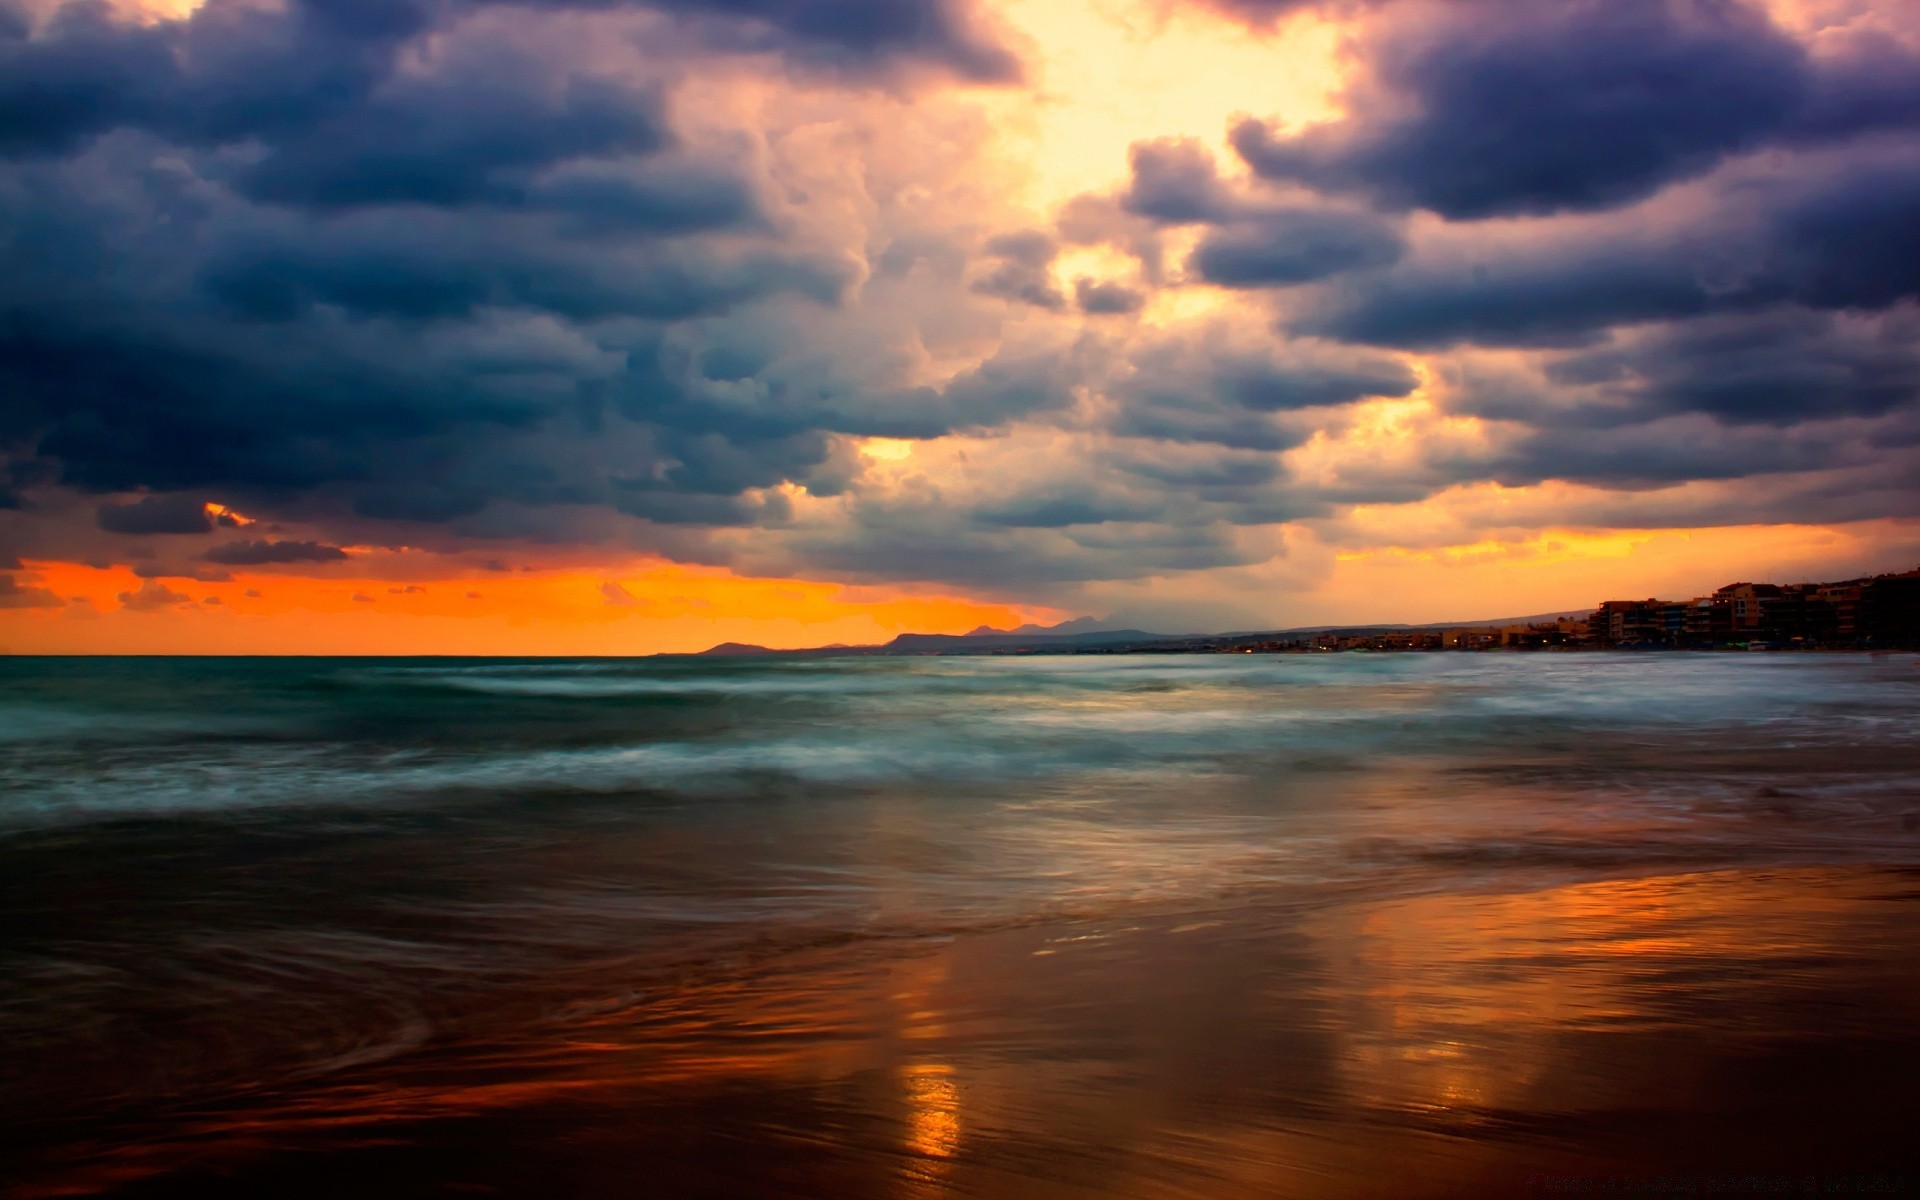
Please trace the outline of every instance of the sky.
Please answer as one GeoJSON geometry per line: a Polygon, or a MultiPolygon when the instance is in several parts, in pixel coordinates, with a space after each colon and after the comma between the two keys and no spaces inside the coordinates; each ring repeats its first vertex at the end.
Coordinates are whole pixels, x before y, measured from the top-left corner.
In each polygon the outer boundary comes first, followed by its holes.
{"type": "Polygon", "coordinates": [[[1607,597],[1694,596],[1736,579],[1813,580],[1920,566],[1920,0],[0,0],[0,651],[25,652],[616,654],[695,651],[725,640],[794,647],[1081,617],[1174,633],[1347,622],[1468,620],[1583,608],[1607,597]]]}

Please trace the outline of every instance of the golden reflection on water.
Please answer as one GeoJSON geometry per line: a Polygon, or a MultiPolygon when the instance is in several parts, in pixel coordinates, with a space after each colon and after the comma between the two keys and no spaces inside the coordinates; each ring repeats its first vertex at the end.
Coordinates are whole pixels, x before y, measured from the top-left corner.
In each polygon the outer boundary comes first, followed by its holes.
{"type": "MultiPolygon", "coordinates": [[[[905,1198],[991,1194],[1013,1176],[1030,1182],[1029,1195],[1454,1196],[1431,1182],[1489,1180],[1487,1196],[1526,1171],[1559,1164],[1550,1145],[1503,1140],[1500,1122],[1516,1117],[1579,1129],[1589,1115],[1667,1107],[1678,1114],[1716,1103],[1715,1072],[1767,1039],[1805,1037],[1809,996],[1828,1023],[1885,1039],[1914,1019],[1920,976],[1908,907],[1889,902],[1889,877],[1869,871],[1780,870],[1586,882],[1522,892],[1412,895],[1311,910],[1227,911],[1154,923],[1046,925],[853,953],[829,949],[686,985],[653,1001],[530,1035],[513,1082],[461,1087],[405,1066],[339,1080],[180,1135],[183,1156],[220,1141],[272,1145],[329,1128],[396,1125],[429,1117],[498,1116],[531,1104],[577,1103],[591,1129],[618,1124],[634,1113],[716,1102],[728,1144],[754,1146],[797,1134],[844,1171],[864,1172],[905,1198]],[[752,1096],[779,1096],[799,1108],[762,1110],[752,1096]]],[[[162,1138],[140,1153],[96,1157],[94,1171],[135,1176],[169,1169],[162,1138]]]]}
{"type": "Polygon", "coordinates": [[[1547,1105],[1597,1109],[1643,1102],[1644,1077],[1611,1063],[1582,1060],[1580,1047],[1629,1037],[1729,1039],[1765,1026],[1765,1005],[1808,985],[1808,967],[1845,949],[1874,950],[1861,888],[1830,872],[1784,871],[1758,874],[1717,873],[1600,881],[1526,892],[1423,895],[1336,911],[1318,921],[1315,940],[1326,953],[1340,1070],[1349,1101],[1361,1107],[1438,1114],[1468,1122],[1490,1111],[1535,1111],[1547,1105]]]}
{"type": "Polygon", "coordinates": [[[908,1107],[908,1132],[905,1148],[916,1154],[941,1159],[951,1157],[958,1148],[961,1132],[959,1093],[954,1077],[954,1068],[945,1062],[908,1063],[902,1068],[901,1075],[908,1107]]]}

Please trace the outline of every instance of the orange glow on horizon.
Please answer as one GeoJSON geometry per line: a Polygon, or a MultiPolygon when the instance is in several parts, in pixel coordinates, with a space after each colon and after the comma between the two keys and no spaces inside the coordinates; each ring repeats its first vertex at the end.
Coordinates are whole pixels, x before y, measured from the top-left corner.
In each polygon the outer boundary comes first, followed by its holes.
{"type": "Polygon", "coordinates": [[[63,605],[0,610],[0,649],[13,653],[73,653],[607,655],[697,652],[727,640],[780,648],[885,642],[901,632],[963,633],[984,624],[1006,629],[1030,620],[1054,621],[1067,615],[1043,607],[1015,606],[905,588],[741,577],[720,569],[649,562],[618,571],[528,570],[432,579],[393,579],[238,572],[224,580],[140,579],[128,568],[30,560],[18,574],[23,584],[53,592],[63,605]]]}

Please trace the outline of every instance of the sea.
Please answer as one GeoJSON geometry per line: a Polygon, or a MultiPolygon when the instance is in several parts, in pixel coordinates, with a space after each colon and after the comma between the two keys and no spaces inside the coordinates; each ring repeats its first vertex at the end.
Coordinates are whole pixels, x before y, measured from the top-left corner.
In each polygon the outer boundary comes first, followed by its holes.
{"type": "Polygon", "coordinates": [[[1920,659],[1910,654],[1543,653],[630,659],[0,658],[0,1197],[1087,1197],[1092,1198],[1913,1195],[1920,1173],[1920,659]]]}

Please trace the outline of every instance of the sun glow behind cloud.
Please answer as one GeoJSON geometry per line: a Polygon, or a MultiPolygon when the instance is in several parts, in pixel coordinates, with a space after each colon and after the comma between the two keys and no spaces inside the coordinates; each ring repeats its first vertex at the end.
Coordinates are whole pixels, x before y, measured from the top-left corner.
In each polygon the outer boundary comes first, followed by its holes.
{"type": "MultiPolygon", "coordinates": [[[[1416,153],[1461,117],[1460,71],[1530,78],[1513,45],[1637,70],[1634,46],[1583,43],[1599,9],[1514,9],[1500,29],[1476,29],[1448,4],[1331,5],[1261,25],[1169,0],[954,0],[1023,64],[1018,82],[935,43],[822,42],[807,5],[470,3],[423,7],[424,33],[390,32],[404,77],[370,77],[318,133],[268,123],[200,142],[186,110],[234,86],[243,111],[275,91],[281,69],[230,20],[170,32],[177,62],[32,154],[0,164],[58,199],[101,261],[153,254],[152,293],[122,288],[114,271],[66,279],[105,320],[170,311],[184,363],[244,364],[234,386],[316,420],[239,419],[195,379],[129,416],[118,375],[96,404],[65,384],[21,410],[76,408],[62,449],[0,486],[0,644],[103,647],[121,626],[141,645],[269,645],[215,629],[223,619],[344,648],[687,649],[726,639],[791,645],[1087,614],[1179,627],[1574,607],[1618,589],[1692,591],[1748,574],[1899,568],[1917,543],[1901,456],[1912,443],[1906,360],[1910,303],[1842,310],[1796,293],[1778,327],[1809,351],[1723,371],[1714,356],[1769,343],[1721,293],[1782,254],[1760,241],[1769,205],[1800,213],[1861,147],[1861,177],[1896,187],[1904,126],[1804,152],[1693,129],[1682,82],[1635,158],[1592,145],[1559,172],[1577,183],[1659,168],[1648,193],[1534,196],[1526,123],[1479,111],[1470,172],[1416,153]],[[1287,211],[1367,223],[1385,254],[1297,279],[1287,211]],[[1157,213],[1131,185],[1130,149],[1148,140],[1185,155],[1174,174],[1210,189],[1199,212],[1157,213]],[[1227,132],[1242,115],[1269,122],[1276,138],[1319,126],[1310,159],[1255,178],[1227,132]],[[207,557],[275,538],[322,556],[263,569],[259,599],[207,557]],[[1685,374],[1703,361],[1712,379],[1814,380],[1811,397],[1729,399],[1685,374]],[[1709,289],[1703,319],[1637,312],[1690,286],[1696,242],[1709,289]],[[472,610],[462,572],[505,545],[517,566],[472,610]],[[1483,211],[1443,212],[1461,179],[1521,189],[1483,211]],[[557,99],[585,79],[625,115],[611,127],[557,99]],[[374,404],[301,389],[318,376],[387,387],[374,404]],[[1702,168],[1662,159],[1670,134],[1706,138],[1702,168]],[[1526,323],[1616,301],[1628,308],[1536,330],[1526,323]],[[1206,266],[1207,245],[1240,256],[1238,278],[1206,266]],[[1372,306],[1373,326],[1328,324],[1348,305],[1372,306]],[[473,136],[524,115],[534,136],[473,136]],[[202,608],[142,589],[134,568],[202,608]],[[258,252],[241,245],[270,227],[288,237],[258,252]],[[289,463],[310,464],[318,483],[282,479],[289,463]]],[[[1915,44],[1911,5],[1781,1],[1792,34],[1843,67],[1863,30],[1898,34],[1860,62],[1915,44]]],[[[1770,62],[1772,32],[1735,22],[1686,34],[1729,63],[1770,62]]],[[[293,0],[216,0],[324,49],[293,0]]],[[[192,0],[123,0],[143,25],[192,11],[192,0]]],[[[1570,121],[1549,78],[1533,90],[1547,121],[1570,121]]],[[[386,50],[342,60],[341,88],[386,50]]],[[[106,363],[110,337],[68,330],[106,363]]]]}
{"type": "Polygon", "coordinates": [[[989,99],[1002,151],[1022,163],[1029,178],[1021,198],[1037,211],[1045,211],[1081,193],[1107,189],[1125,174],[1128,146],[1144,137],[1181,134],[1199,137],[1224,152],[1226,130],[1233,115],[1248,112],[1294,124],[1323,119],[1334,113],[1331,97],[1341,78],[1335,51],[1340,27],[1312,16],[1301,16],[1270,32],[1254,33],[1246,25],[1195,6],[1172,6],[1158,0],[999,0],[992,10],[1032,46],[1033,89],[989,99]]]}

